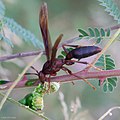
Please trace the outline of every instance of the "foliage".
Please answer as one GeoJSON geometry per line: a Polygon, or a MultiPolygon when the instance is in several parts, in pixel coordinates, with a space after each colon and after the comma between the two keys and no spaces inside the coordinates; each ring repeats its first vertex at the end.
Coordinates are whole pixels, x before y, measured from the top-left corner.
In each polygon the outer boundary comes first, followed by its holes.
{"type": "Polygon", "coordinates": [[[36,47],[42,48],[42,43],[33,35],[35,34],[33,34],[29,31],[25,29],[17,23],[12,19],[7,17],[4,17],[3,20],[4,25],[5,25],[14,33],[22,38],[27,42],[30,42],[36,47]]]}
{"type": "MultiPolygon", "coordinates": [[[[29,31],[24,28],[12,19],[8,17],[5,16],[5,7],[1,0],[0,2],[0,39],[7,43],[9,45],[13,47],[14,47],[14,43],[8,38],[6,36],[4,33],[4,28],[6,27],[11,30],[11,32],[20,37],[24,40],[29,43],[30,42],[36,47],[43,48],[43,44],[29,31]]],[[[45,85],[40,84],[35,88],[33,92],[28,94],[22,99],[19,102],[24,105],[36,111],[38,110],[42,110],[44,106],[44,95],[53,93],[54,92],[58,91],[59,87],[60,87],[58,83],[51,83],[50,86],[50,90],[49,87],[49,84],[47,83],[43,84],[45,85]],[[48,92],[48,88],[49,90],[48,92]]],[[[84,39],[84,38],[89,40],[94,39],[96,40],[96,44],[100,43],[103,40],[107,38],[110,38],[111,33],[111,29],[97,28],[93,28],[89,27],[87,31],[80,28],[78,30],[80,33],[79,37],[82,39],[84,39]]],[[[110,15],[114,17],[114,19],[118,21],[119,24],[120,22],[120,11],[117,6],[118,5],[114,4],[112,0],[97,0],[101,2],[100,6],[101,5],[106,7],[106,9],[105,10],[110,13],[110,15]]],[[[96,64],[97,67],[101,67],[101,69],[106,70],[111,70],[115,69],[115,65],[114,61],[111,57],[110,55],[102,55],[98,60],[96,64]]],[[[100,78],[100,85],[104,86],[103,87],[103,91],[105,92],[109,91],[112,92],[117,85],[117,77],[112,77],[110,78],[104,78],[104,80],[100,78]]],[[[25,86],[32,86],[34,85],[36,81],[35,80],[31,80],[26,82],[25,86]]],[[[66,55],[65,51],[61,51],[61,55],[58,56],[58,58],[64,58],[66,55]]],[[[0,81],[0,85],[6,84],[10,81],[2,80],[0,81]]],[[[70,51],[73,49],[71,48],[67,48],[68,51],[70,51]]]]}
{"type": "MultiPolygon", "coordinates": [[[[64,58],[66,56],[66,52],[65,51],[61,51],[61,54],[57,57],[60,58],[64,58]]],[[[68,52],[72,50],[74,48],[66,48],[66,49],[68,52]]]]}
{"type": "Polygon", "coordinates": [[[120,10],[117,5],[112,1],[114,0],[98,0],[100,3],[100,5],[105,7],[105,11],[109,13],[109,15],[113,16],[114,20],[117,20],[118,24],[120,23],[120,10]]]}
{"type": "Polygon", "coordinates": [[[5,14],[5,7],[2,1],[0,1],[0,20],[3,19],[3,18],[5,14]]]}
{"type": "Polygon", "coordinates": [[[110,29],[109,28],[107,29],[100,28],[100,30],[97,28],[88,28],[88,32],[80,28],[80,29],[77,30],[81,33],[80,34],[79,36],[82,40],[83,38],[90,39],[95,39],[96,40],[96,44],[101,42],[101,40],[107,37],[110,37],[110,29]]]}
{"type": "Polygon", "coordinates": [[[7,43],[9,45],[13,47],[14,46],[12,42],[9,38],[7,38],[4,32],[4,27],[6,26],[14,33],[18,36],[22,38],[26,42],[30,43],[30,42],[36,47],[43,48],[43,44],[34,36],[34,34],[24,28],[12,19],[8,17],[5,16],[5,7],[2,1],[0,1],[0,39],[7,43]]]}
{"type": "MultiPolygon", "coordinates": [[[[104,70],[110,70],[115,69],[115,63],[113,59],[112,59],[110,55],[102,55],[98,60],[96,64],[94,64],[98,67],[102,68],[104,70]]],[[[101,86],[102,83],[103,85],[103,91],[105,92],[109,91],[112,92],[116,86],[117,82],[117,77],[109,77],[111,78],[106,78],[99,81],[101,86]]]]}
{"type": "Polygon", "coordinates": [[[1,85],[5,84],[11,81],[6,80],[2,80],[1,78],[0,82],[0,86],[1,85]]]}

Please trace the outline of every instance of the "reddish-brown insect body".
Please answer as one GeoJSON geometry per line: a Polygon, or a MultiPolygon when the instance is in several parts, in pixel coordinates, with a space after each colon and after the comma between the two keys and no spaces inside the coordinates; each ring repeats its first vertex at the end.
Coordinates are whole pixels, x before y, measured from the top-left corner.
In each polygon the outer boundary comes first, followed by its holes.
{"type": "MultiPolygon", "coordinates": [[[[52,76],[56,76],[57,72],[61,70],[62,70],[69,73],[70,74],[75,76],[69,69],[64,66],[65,65],[71,65],[77,62],[81,59],[84,58],[91,56],[100,52],[101,50],[101,48],[94,46],[85,46],[79,47],[76,45],[63,45],[63,48],[66,53],[67,54],[65,59],[60,59],[56,58],[56,54],[58,47],[59,44],[63,36],[62,34],[59,36],[55,42],[54,46],[52,48],[51,41],[48,28],[48,18],[47,5],[48,4],[44,3],[41,8],[40,12],[40,16],[39,21],[41,31],[44,43],[45,49],[47,60],[43,67],[41,71],[37,71],[33,66],[32,68],[38,73],[33,73],[33,74],[38,76],[41,83],[44,84],[45,81],[49,81],[50,84],[50,77],[52,76]],[[67,50],[64,46],[68,46],[75,47],[74,49],[69,52],[67,50]],[[78,59],[77,61],[70,60],[73,58],[78,59]]],[[[79,63],[88,64],[88,63],[79,61],[79,63]]]]}
{"type": "Polygon", "coordinates": [[[79,60],[83,58],[85,58],[96,54],[100,52],[101,52],[101,48],[96,46],[80,46],[82,47],[78,47],[74,49],[67,53],[66,58],[64,59],[69,60],[71,60],[69,59],[75,58],[79,60]]]}

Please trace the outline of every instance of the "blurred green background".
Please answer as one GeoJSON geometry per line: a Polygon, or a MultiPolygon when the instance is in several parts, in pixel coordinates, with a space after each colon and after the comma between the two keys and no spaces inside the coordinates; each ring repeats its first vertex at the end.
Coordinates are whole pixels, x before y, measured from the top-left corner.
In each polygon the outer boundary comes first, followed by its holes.
{"type": "MultiPolygon", "coordinates": [[[[63,33],[64,35],[63,41],[74,37],[79,35],[78,28],[86,29],[89,27],[101,27],[106,28],[117,24],[112,17],[105,12],[103,7],[99,6],[99,2],[94,0],[46,0],[48,5],[49,15],[49,28],[53,44],[59,34],[63,33]]],[[[119,82],[116,89],[111,93],[103,93],[102,89],[98,85],[98,81],[93,79],[92,83],[96,86],[97,90],[95,91],[91,88],[85,83],[81,81],[77,82],[73,85],[69,83],[61,85],[60,91],[64,93],[64,98],[68,108],[68,113],[71,114],[70,108],[71,102],[76,100],[76,97],[80,98],[81,106],[78,111],[79,115],[75,120],[97,120],[105,112],[110,108],[114,106],[120,105],[120,87],[119,82]]],[[[39,16],[39,10],[43,0],[4,0],[6,8],[6,16],[12,18],[24,27],[34,33],[36,37],[42,41],[41,33],[40,33],[38,20],[39,16]]],[[[64,116],[62,112],[62,108],[61,103],[59,99],[59,92],[49,95],[44,98],[45,107],[43,111],[47,117],[53,120],[64,120],[64,116]]],[[[30,112],[7,101],[3,107],[2,111],[0,113],[0,117],[11,117],[11,119],[22,120],[40,120],[40,118],[30,112]]],[[[30,61],[33,57],[28,57],[26,58],[16,59],[11,61],[18,64],[11,64],[8,62],[4,62],[0,64],[6,68],[2,77],[8,78],[13,81],[23,69],[25,67],[26,63],[30,61]],[[9,71],[10,68],[13,71],[9,71]]],[[[12,52],[10,53],[14,53],[27,51],[38,50],[38,48],[36,48],[31,45],[24,43],[19,42],[14,48],[10,48],[7,50],[12,52]]],[[[107,53],[112,54],[112,56],[115,60],[118,68],[120,67],[120,62],[119,64],[120,57],[118,52],[120,47],[119,42],[116,42],[108,49],[107,53]]],[[[17,101],[33,90],[33,88],[25,88],[23,89],[16,89],[11,93],[11,97],[15,98],[17,101]]],[[[108,116],[105,120],[120,120],[120,111],[114,110],[112,117],[108,116]]],[[[41,69],[44,62],[46,58],[43,56],[41,60],[35,63],[36,68],[41,69]]],[[[77,70],[81,69],[81,66],[73,66],[71,69],[75,70],[76,68],[77,70]]],[[[119,5],[120,5],[120,1],[116,1],[119,5]]],[[[90,43],[82,43],[85,44],[92,44],[90,43]]]]}

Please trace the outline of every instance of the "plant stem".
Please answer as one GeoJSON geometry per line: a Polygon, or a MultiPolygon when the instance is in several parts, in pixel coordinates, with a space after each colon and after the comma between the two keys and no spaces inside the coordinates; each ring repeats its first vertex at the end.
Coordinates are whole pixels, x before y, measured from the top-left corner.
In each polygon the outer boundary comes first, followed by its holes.
{"type": "MultiPolygon", "coordinates": [[[[79,78],[76,77],[72,75],[65,75],[53,77],[52,76],[50,81],[53,82],[62,82],[60,83],[65,82],[72,82],[76,80],[82,80],[82,77],[84,79],[94,79],[105,78],[109,77],[120,76],[120,69],[116,70],[107,70],[103,71],[93,72],[80,71],[76,73],[74,73],[75,75],[79,77],[79,78]],[[79,79],[80,77],[81,79],[79,79]]],[[[24,84],[29,80],[24,80],[23,82],[22,80],[14,87],[16,88],[31,87],[31,86],[27,86],[24,84]]],[[[14,82],[10,82],[8,83],[4,84],[6,85],[1,85],[0,87],[0,91],[1,90],[9,89],[10,87],[13,83],[14,82]]],[[[33,85],[32,85],[33,88],[33,86],[37,86],[39,83],[39,81],[37,82],[33,85]]],[[[36,81],[39,79],[35,79],[36,81]]]]}
{"type": "MultiPolygon", "coordinates": [[[[113,26],[109,29],[114,30],[115,30],[120,28],[120,24],[113,26]]],[[[106,28],[106,30],[107,30],[107,29],[106,28]]]]}
{"type": "MultiPolygon", "coordinates": [[[[1,62],[4,61],[17,58],[30,56],[34,56],[40,54],[42,51],[45,55],[45,52],[42,50],[38,51],[26,52],[24,52],[10,55],[8,55],[0,57],[0,60],[1,62]]],[[[71,38],[73,39],[66,40],[60,44],[58,48],[62,47],[62,44],[66,44],[71,43],[75,41],[80,39],[78,35],[77,37],[71,38]]],[[[115,30],[120,28],[120,24],[117,25],[110,28],[111,30],[115,30]]],[[[107,30],[106,28],[105,30],[107,30]]]]}
{"type": "MultiPolygon", "coordinates": [[[[82,77],[84,79],[93,79],[94,77],[94,79],[98,78],[96,79],[103,78],[116,76],[120,76],[120,69],[118,70],[108,70],[96,72],[81,72],[73,73],[80,78],[81,78],[82,81],[82,77]]],[[[80,80],[78,78],[72,75],[62,75],[64,76],[53,77],[51,80],[51,82],[71,82],[75,80],[80,80]]]]}
{"type": "Polygon", "coordinates": [[[113,114],[111,112],[116,109],[120,109],[120,106],[115,106],[117,107],[113,107],[111,108],[98,119],[99,120],[103,120],[106,116],[111,115],[113,114]]]}
{"type": "Polygon", "coordinates": [[[4,61],[16,58],[25,57],[30,56],[34,56],[39,54],[44,51],[41,50],[40,51],[36,51],[28,52],[17,53],[17,54],[8,55],[0,57],[0,60],[1,62],[4,61]]]}

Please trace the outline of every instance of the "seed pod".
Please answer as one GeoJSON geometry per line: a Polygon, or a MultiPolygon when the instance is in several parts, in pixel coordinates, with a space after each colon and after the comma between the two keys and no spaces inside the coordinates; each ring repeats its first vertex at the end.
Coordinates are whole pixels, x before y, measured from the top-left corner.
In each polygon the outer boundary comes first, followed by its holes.
{"type": "MultiPolygon", "coordinates": [[[[57,92],[58,91],[60,87],[60,83],[55,82],[51,82],[50,84],[50,88],[49,93],[57,92]]],[[[49,84],[47,83],[46,83],[47,85],[49,84]]]]}

